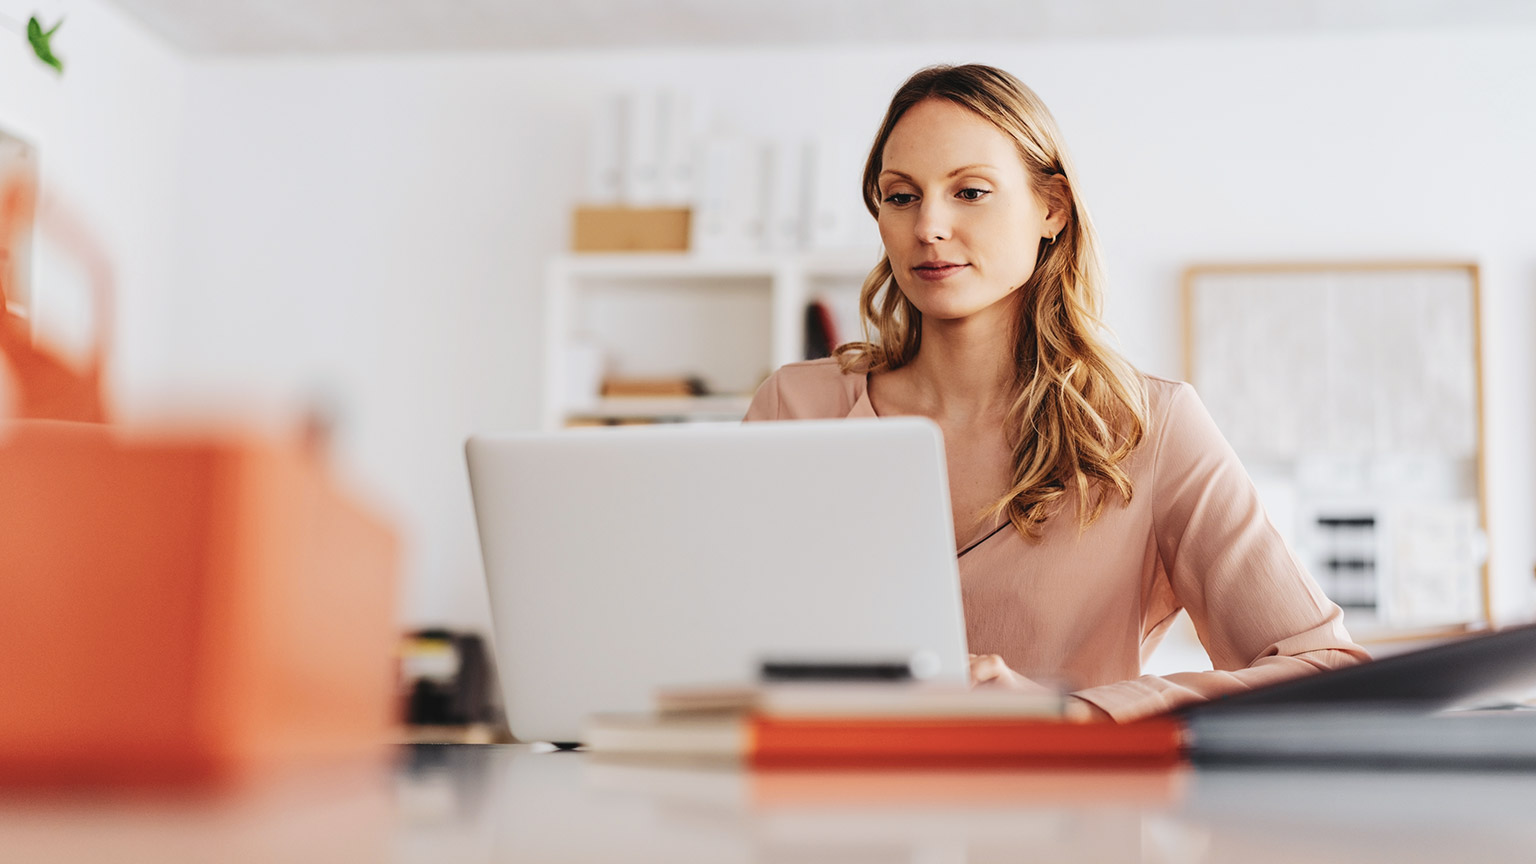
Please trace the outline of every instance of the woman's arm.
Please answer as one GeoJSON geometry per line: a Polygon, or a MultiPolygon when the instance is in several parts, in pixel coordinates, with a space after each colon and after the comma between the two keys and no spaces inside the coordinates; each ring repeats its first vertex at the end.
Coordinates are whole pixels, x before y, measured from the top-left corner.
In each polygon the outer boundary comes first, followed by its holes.
{"type": "Polygon", "coordinates": [[[742,421],[747,422],[778,419],[779,407],[779,373],[775,372],[768,377],[759,387],[754,396],[742,421]]]}
{"type": "Polygon", "coordinates": [[[1178,603],[1187,609],[1216,671],[1152,676],[1087,689],[1074,694],[1123,722],[1225,694],[1245,691],[1313,672],[1370,659],[1343,628],[1341,609],[1324,595],[1272,525],[1243,466],[1190,386],[1181,383],[1169,401],[1159,433],[1149,441],[1155,447],[1150,488],[1138,494],[1151,494],[1159,566],[1178,603]]]}

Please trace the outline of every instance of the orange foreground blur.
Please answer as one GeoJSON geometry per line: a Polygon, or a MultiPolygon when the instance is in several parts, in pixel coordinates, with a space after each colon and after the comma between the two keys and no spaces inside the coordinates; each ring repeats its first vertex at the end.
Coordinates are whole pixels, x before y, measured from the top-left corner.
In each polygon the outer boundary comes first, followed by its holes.
{"type": "Polygon", "coordinates": [[[380,752],[395,720],[395,590],[398,548],[391,528],[334,489],[320,460],[301,443],[229,434],[140,436],[111,426],[24,420],[0,428],[0,786],[64,786],[230,779],[281,761],[380,752]]]}

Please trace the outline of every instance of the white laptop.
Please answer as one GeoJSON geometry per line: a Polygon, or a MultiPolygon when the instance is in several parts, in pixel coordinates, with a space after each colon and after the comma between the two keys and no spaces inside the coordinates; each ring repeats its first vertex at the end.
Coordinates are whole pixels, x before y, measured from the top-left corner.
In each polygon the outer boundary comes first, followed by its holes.
{"type": "Polygon", "coordinates": [[[466,452],[494,623],[497,666],[511,732],[522,741],[575,742],[591,713],[648,710],[658,687],[753,681],[764,661],[878,663],[920,658],[933,679],[965,682],[968,664],[942,441],[936,425],[916,418],[604,428],[504,437],[471,437],[466,452]]]}

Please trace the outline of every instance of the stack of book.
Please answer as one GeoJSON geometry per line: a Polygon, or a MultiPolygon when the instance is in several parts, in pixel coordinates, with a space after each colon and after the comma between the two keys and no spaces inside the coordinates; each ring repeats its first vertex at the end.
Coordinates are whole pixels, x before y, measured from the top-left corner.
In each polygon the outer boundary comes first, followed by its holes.
{"type": "Polygon", "coordinates": [[[708,389],[700,378],[687,376],[657,377],[622,377],[610,376],[603,379],[601,387],[601,395],[607,398],[631,398],[650,397],[654,398],[689,397],[704,395],[708,389]]]}
{"type": "Polygon", "coordinates": [[[1124,724],[1082,721],[1069,715],[1065,697],[906,682],[898,683],[772,683],[737,689],[701,688],[660,692],[653,713],[599,715],[591,719],[584,738],[586,750],[605,755],[696,758],[737,761],[763,768],[971,767],[1010,765],[1151,767],[1175,764],[1182,759],[1183,727],[1177,719],[1165,717],[1124,724]]]}
{"type": "MultiPolygon", "coordinates": [[[[818,768],[956,768],[1008,766],[1134,768],[1167,766],[1187,759],[1196,764],[1266,764],[1526,770],[1536,766],[1536,624],[1527,624],[1262,686],[1131,723],[1083,722],[1069,715],[1066,696],[939,685],[918,680],[792,683],[772,664],[764,664],[766,683],[740,688],[693,688],[659,693],[653,714],[597,716],[584,738],[589,750],[602,754],[728,758],[759,767],[818,768]]],[[[803,668],[821,675],[833,667],[811,665],[803,668]]]]}

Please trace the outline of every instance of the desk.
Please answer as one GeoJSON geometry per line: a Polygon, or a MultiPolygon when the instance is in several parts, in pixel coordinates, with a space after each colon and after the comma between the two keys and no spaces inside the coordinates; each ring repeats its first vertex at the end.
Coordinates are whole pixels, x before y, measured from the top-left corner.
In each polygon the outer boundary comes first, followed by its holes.
{"type": "Polygon", "coordinates": [[[403,750],[396,766],[368,771],[319,772],[212,799],[188,796],[123,799],[0,798],[0,858],[10,861],[281,862],[636,862],[977,864],[1038,861],[1182,863],[1536,861],[1536,772],[1389,772],[1183,769],[1157,774],[1014,772],[828,775],[773,774],[601,762],[583,754],[535,752],[524,746],[417,747],[403,750]]]}

